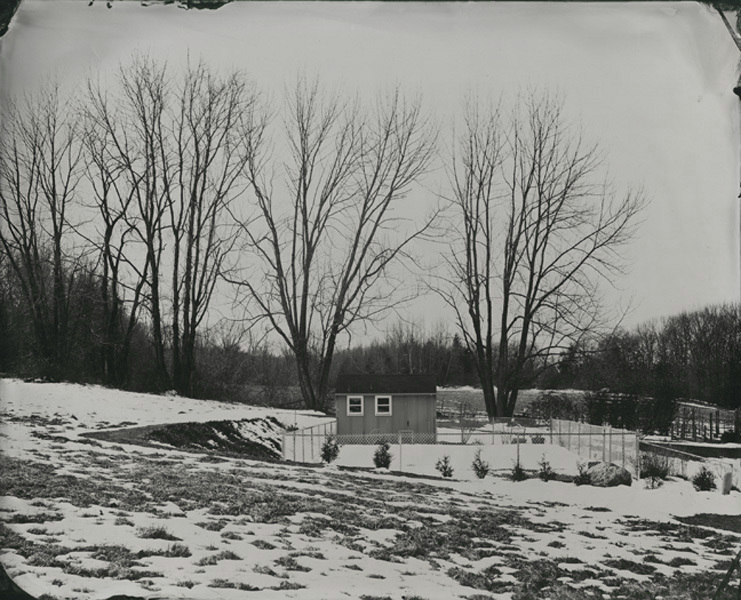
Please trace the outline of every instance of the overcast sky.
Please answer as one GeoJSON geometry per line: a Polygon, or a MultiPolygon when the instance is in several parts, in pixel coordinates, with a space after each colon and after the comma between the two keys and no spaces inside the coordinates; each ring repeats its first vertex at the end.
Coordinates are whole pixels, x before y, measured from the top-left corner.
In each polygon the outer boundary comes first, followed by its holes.
{"type": "MultiPolygon", "coordinates": [[[[611,176],[618,189],[641,185],[651,202],[635,243],[628,249],[632,270],[608,296],[612,304],[634,301],[627,325],[715,302],[738,300],[739,292],[739,106],[732,92],[739,55],[718,17],[708,8],[692,3],[454,3],[283,3],[237,2],[214,11],[185,11],[172,5],[143,7],[137,2],[115,2],[112,10],[99,0],[91,7],[82,1],[24,0],[8,35],[0,41],[0,91],[4,94],[31,90],[47,75],[58,74],[66,84],[73,86],[91,69],[109,71],[138,48],[177,63],[189,54],[215,64],[244,68],[260,87],[278,98],[285,84],[302,71],[318,75],[325,81],[365,95],[399,84],[407,92],[420,95],[442,127],[441,142],[450,142],[450,124],[466,92],[507,97],[529,87],[557,91],[564,97],[569,116],[581,122],[588,138],[601,144],[611,176]]],[[[450,318],[433,298],[410,307],[410,314],[430,324],[450,318]]],[[[418,203],[438,191],[445,178],[433,172],[415,198],[418,203]]]]}

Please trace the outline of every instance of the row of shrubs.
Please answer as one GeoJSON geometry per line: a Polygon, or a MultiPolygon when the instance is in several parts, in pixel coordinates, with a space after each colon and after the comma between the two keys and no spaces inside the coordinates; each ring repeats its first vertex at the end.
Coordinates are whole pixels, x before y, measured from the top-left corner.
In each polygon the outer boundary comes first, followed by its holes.
{"type": "MultiPolygon", "coordinates": [[[[651,453],[645,453],[641,455],[639,468],[641,478],[647,481],[648,488],[659,488],[671,473],[669,458],[651,453]]],[[[716,489],[716,478],[712,471],[703,466],[699,472],[692,478],[693,485],[697,491],[711,491],[716,489]]],[[[376,468],[389,468],[393,457],[388,441],[380,441],[374,453],[373,462],[376,468]]],[[[328,464],[336,460],[339,455],[340,449],[335,436],[328,436],[322,446],[321,453],[323,461],[328,464]]],[[[480,448],[475,454],[471,466],[472,470],[479,479],[483,479],[490,473],[490,466],[488,462],[482,459],[480,448]]],[[[435,469],[445,478],[450,478],[455,474],[449,455],[445,455],[436,462],[435,469]]],[[[556,473],[543,454],[540,462],[537,477],[544,481],[555,479],[556,473]]],[[[528,479],[528,475],[518,461],[513,467],[510,476],[513,481],[522,481],[528,479]]],[[[574,479],[575,485],[585,485],[591,483],[585,465],[579,465],[579,473],[574,479]]]]}
{"type": "MultiPolygon", "coordinates": [[[[640,457],[639,469],[641,478],[647,481],[647,487],[654,489],[660,487],[667,480],[671,473],[671,464],[668,457],[652,453],[643,453],[640,457]]],[[[704,465],[691,479],[694,487],[697,491],[711,491],[717,488],[715,474],[704,465]]]]}
{"type": "MultiPolygon", "coordinates": [[[[381,440],[377,445],[373,458],[374,467],[389,469],[393,456],[390,450],[390,442],[381,440]]],[[[340,448],[335,436],[328,436],[324,442],[321,449],[322,460],[328,464],[336,460],[339,455],[340,448]]],[[[490,466],[488,462],[482,459],[480,448],[475,454],[471,466],[472,470],[479,479],[483,479],[490,473],[490,466]]],[[[445,479],[453,476],[454,471],[449,455],[445,455],[436,462],[435,468],[445,479]]],[[[543,454],[540,464],[540,469],[537,476],[545,482],[555,478],[555,472],[543,454]]],[[[514,465],[511,476],[514,481],[520,481],[529,478],[518,462],[514,465]]]]}

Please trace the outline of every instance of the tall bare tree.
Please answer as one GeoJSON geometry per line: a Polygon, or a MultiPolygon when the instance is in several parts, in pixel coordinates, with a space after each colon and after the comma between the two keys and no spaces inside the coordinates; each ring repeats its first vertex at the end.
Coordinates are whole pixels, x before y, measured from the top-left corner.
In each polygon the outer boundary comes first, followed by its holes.
{"type": "Polygon", "coordinates": [[[189,68],[176,92],[179,101],[172,116],[173,130],[173,162],[166,170],[169,180],[166,186],[173,244],[172,289],[172,336],[173,378],[176,390],[191,395],[194,389],[196,338],[198,330],[205,318],[217,283],[223,273],[227,259],[237,239],[227,220],[227,211],[234,198],[244,191],[246,182],[244,175],[248,157],[246,141],[264,127],[253,117],[258,95],[239,72],[235,72],[225,77],[220,77],[200,63],[189,68]]]}
{"type": "Polygon", "coordinates": [[[89,83],[91,128],[100,136],[100,166],[96,166],[99,211],[109,211],[104,195],[110,185],[116,198],[117,212],[108,214],[108,222],[120,218],[120,235],[128,236],[126,245],[119,236],[115,251],[136,274],[128,284],[137,299],[142,285],[150,318],[159,382],[162,387],[173,385],[180,394],[193,395],[198,330],[204,322],[216,285],[235,237],[228,232],[227,206],[245,186],[244,169],[257,94],[238,71],[221,77],[203,64],[189,64],[180,78],[170,73],[167,66],[139,56],[119,71],[121,98],[114,104],[99,83],[89,83]],[[135,267],[137,251],[145,256],[143,264],[135,267]]]}
{"type": "Polygon", "coordinates": [[[58,85],[46,85],[38,93],[6,106],[0,128],[0,246],[11,269],[17,278],[32,321],[35,343],[46,375],[56,378],[63,376],[65,363],[70,351],[71,330],[78,325],[72,300],[75,283],[81,267],[77,257],[71,255],[68,216],[69,208],[75,201],[81,174],[81,146],[79,132],[66,100],[61,97],[58,85]]]}
{"type": "Polygon", "coordinates": [[[235,281],[255,306],[255,317],[267,320],[289,348],[295,360],[302,397],[307,408],[323,410],[326,406],[330,369],[338,338],[355,324],[378,318],[393,308],[399,300],[399,283],[391,276],[391,266],[408,256],[409,245],[431,227],[431,218],[405,226],[396,209],[422,173],[428,168],[434,149],[434,136],[418,102],[406,103],[398,91],[366,111],[357,103],[321,93],[318,83],[299,82],[288,98],[284,120],[286,139],[285,162],[272,162],[274,157],[260,127],[249,141],[249,159],[246,170],[258,208],[252,221],[241,220],[250,253],[255,257],[261,277],[246,277],[235,281]]]}
{"type": "Polygon", "coordinates": [[[564,118],[562,104],[547,96],[521,101],[506,125],[498,110],[481,108],[473,102],[468,104],[451,171],[451,204],[454,213],[448,274],[438,288],[441,296],[453,310],[464,339],[475,360],[489,417],[512,416],[520,388],[539,365],[543,366],[574,343],[603,326],[598,285],[619,276],[624,266],[619,251],[631,238],[643,200],[641,193],[614,194],[599,172],[602,165],[597,147],[586,144],[564,118]]]}
{"type": "MultiPolygon", "coordinates": [[[[133,267],[135,273],[129,285],[144,292],[151,327],[157,385],[167,389],[171,383],[167,366],[161,265],[165,248],[167,204],[166,178],[162,159],[169,160],[164,142],[169,85],[165,66],[140,56],[119,69],[116,101],[111,100],[109,85],[93,80],[89,81],[86,108],[89,128],[97,138],[88,139],[88,146],[93,145],[91,155],[92,161],[101,163],[94,174],[101,189],[96,192],[98,211],[110,213],[110,220],[127,230],[130,240],[119,238],[115,249],[104,237],[101,246],[105,255],[114,253],[133,267]],[[105,186],[112,187],[117,209],[108,208],[110,192],[105,186]],[[144,254],[143,266],[137,264],[132,255],[138,252],[144,254]]],[[[104,236],[112,233],[110,223],[103,231],[104,236]]]]}
{"type": "Polygon", "coordinates": [[[82,227],[79,232],[98,253],[98,272],[102,326],[99,334],[101,373],[105,383],[118,387],[126,387],[129,379],[129,363],[131,344],[144,298],[144,286],[148,279],[149,262],[141,259],[137,262],[129,255],[137,253],[132,249],[137,219],[132,208],[136,193],[135,182],[131,181],[125,164],[116,159],[116,145],[108,126],[111,118],[108,105],[100,89],[90,84],[83,112],[86,178],[91,187],[93,202],[93,234],[86,234],[87,227],[82,227]]]}

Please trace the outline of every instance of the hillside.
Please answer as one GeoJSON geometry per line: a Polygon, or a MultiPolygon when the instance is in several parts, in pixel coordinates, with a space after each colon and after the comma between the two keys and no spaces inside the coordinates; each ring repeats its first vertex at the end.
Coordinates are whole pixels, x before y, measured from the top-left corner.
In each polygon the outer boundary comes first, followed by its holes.
{"type": "MultiPolygon", "coordinates": [[[[215,419],[272,418],[292,422],[293,413],[170,397],[144,396],[91,387],[1,380],[1,414],[0,561],[17,584],[34,595],[49,598],[101,598],[123,593],[133,597],[244,598],[247,591],[264,598],[391,598],[396,599],[503,598],[586,598],[656,596],[683,598],[687,589],[708,598],[741,541],[739,534],[686,525],[676,519],[703,513],[736,514],[740,494],[696,493],[687,481],[670,480],[661,489],[646,489],[641,483],[610,489],[586,488],[559,481],[509,481],[504,471],[481,480],[425,478],[366,470],[345,470],[250,460],[209,451],[183,452],[165,444],[142,446],[88,439],[81,434],[143,424],[203,423],[215,419]]],[[[298,424],[315,422],[316,416],[298,413],[298,424]]]]}

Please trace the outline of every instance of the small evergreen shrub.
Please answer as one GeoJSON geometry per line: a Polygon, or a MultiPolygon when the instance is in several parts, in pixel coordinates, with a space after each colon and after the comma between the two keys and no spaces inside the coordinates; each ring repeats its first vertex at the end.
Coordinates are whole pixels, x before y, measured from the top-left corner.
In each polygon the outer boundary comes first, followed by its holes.
{"type": "Polygon", "coordinates": [[[472,463],[472,468],[476,476],[481,479],[485,478],[488,474],[490,470],[490,464],[486,461],[482,460],[481,455],[481,450],[477,450],[475,454],[474,459],[472,463]]]}
{"type": "Polygon", "coordinates": [[[510,477],[513,481],[525,481],[528,477],[524,470],[521,466],[519,462],[515,463],[511,472],[510,477]]]}
{"type": "Polygon", "coordinates": [[[545,444],[545,437],[541,435],[536,435],[531,438],[531,443],[534,444],[545,444]]]}
{"type": "Polygon", "coordinates": [[[338,458],[340,450],[336,437],[330,434],[325,440],[321,448],[321,455],[323,462],[329,464],[338,458]]]}
{"type": "Polygon", "coordinates": [[[699,472],[692,478],[693,487],[698,491],[711,491],[716,489],[715,475],[708,468],[703,466],[699,472]]]}
{"type": "Polygon", "coordinates": [[[435,467],[438,472],[440,472],[443,477],[448,478],[452,477],[453,473],[453,468],[450,462],[450,458],[448,455],[444,455],[442,458],[437,460],[435,467]]]}
{"type": "Polygon", "coordinates": [[[640,477],[646,479],[646,487],[653,489],[661,487],[670,474],[670,463],[668,457],[666,457],[651,453],[642,453],[640,456],[640,477]]]}
{"type": "Polygon", "coordinates": [[[544,454],[538,464],[540,468],[538,473],[538,477],[543,481],[546,482],[555,478],[555,472],[548,461],[546,459],[544,454]]]}
{"type": "Polygon", "coordinates": [[[577,486],[584,485],[589,485],[591,481],[589,475],[587,471],[588,470],[586,465],[581,462],[578,466],[578,475],[574,478],[574,482],[577,486]]]}
{"type": "Polygon", "coordinates": [[[376,468],[384,468],[388,469],[390,466],[392,458],[392,454],[390,452],[390,445],[388,441],[380,441],[378,444],[373,457],[373,461],[376,468]]]}

